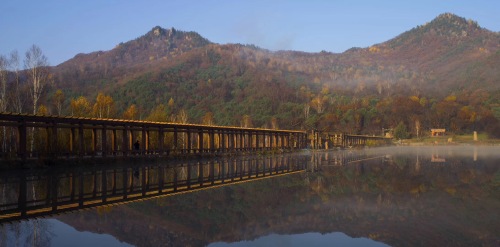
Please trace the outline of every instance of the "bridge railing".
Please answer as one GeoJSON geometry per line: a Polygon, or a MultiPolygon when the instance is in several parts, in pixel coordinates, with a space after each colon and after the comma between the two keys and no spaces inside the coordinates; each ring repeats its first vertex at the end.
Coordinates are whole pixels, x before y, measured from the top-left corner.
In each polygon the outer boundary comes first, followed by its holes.
{"type": "Polygon", "coordinates": [[[243,151],[256,151],[278,149],[298,149],[306,147],[307,135],[305,131],[282,130],[189,124],[158,122],[112,119],[83,118],[4,113],[0,113],[0,151],[2,158],[18,158],[25,159],[31,157],[50,157],[99,156],[103,157],[110,156],[191,154],[216,153],[221,153],[243,151]]]}
{"type": "Polygon", "coordinates": [[[343,133],[332,133],[326,132],[312,131],[310,135],[310,144],[311,148],[316,149],[327,149],[335,147],[339,147],[344,148],[356,146],[382,145],[388,145],[392,143],[392,138],[389,138],[380,136],[358,135],[349,134],[343,133]]]}

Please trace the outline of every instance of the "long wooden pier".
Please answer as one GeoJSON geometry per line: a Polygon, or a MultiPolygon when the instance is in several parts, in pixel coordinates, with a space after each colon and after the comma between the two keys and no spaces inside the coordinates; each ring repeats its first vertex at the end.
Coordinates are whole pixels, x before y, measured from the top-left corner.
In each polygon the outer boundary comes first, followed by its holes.
{"type": "Polygon", "coordinates": [[[30,115],[24,114],[0,113],[1,151],[1,157],[25,159],[31,157],[47,157],[51,158],[68,157],[101,156],[99,157],[116,156],[145,155],[171,155],[175,153],[182,154],[225,153],[239,151],[254,151],[280,149],[298,149],[305,148],[307,144],[307,131],[264,129],[202,125],[128,120],[87,118],[30,115]]]}
{"type": "Polygon", "coordinates": [[[254,152],[272,150],[289,150],[309,148],[314,149],[329,149],[335,147],[346,148],[356,146],[391,144],[391,138],[376,136],[337,134],[316,131],[284,130],[219,126],[113,119],[85,118],[4,113],[0,113],[0,159],[23,160],[30,158],[48,158],[46,159],[81,157],[113,157],[118,156],[125,157],[133,155],[154,155],[161,156],[184,155],[219,154],[237,152],[254,152]]]}

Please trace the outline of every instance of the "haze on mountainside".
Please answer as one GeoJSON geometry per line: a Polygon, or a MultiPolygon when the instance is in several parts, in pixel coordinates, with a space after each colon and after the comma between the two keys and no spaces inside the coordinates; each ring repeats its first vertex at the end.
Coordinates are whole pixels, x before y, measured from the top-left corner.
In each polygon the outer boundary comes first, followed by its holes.
{"type": "MultiPolygon", "coordinates": [[[[242,125],[242,119],[252,120],[248,124],[254,127],[276,127],[290,129],[315,129],[363,134],[380,134],[381,128],[393,128],[402,122],[413,136],[421,129],[445,128],[454,133],[465,133],[474,130],[485,131],[494,136],[500,136],[500,86],[500,34],[480,27],[476,22],[446,12],[425,25],[416,27],[388,41],[365,48],[353,48],[342,53],[308,53],[297,51],[281,51],[273,52],[250,45],[213,43],[196,33],[157,27],[137,39],[119,44],[112,50],[81,54],[53,68],[54,82],[45,95],[44,103],[50,111],[53,106],[55,91],[61,89],[67,100],[63,103],[65,115],[74,114],[72,101],[83,95],[91,106],[99,91],[112,98],[113,109],[107,117],[120,118],[134,105],[138,112],[133,118],[161,121],[178,121],[181,113],[187,113],[188,122],[224,125],[242,125]]],[[[92,116],[92,109],[86,109],[81,115],[92,116]]]]}

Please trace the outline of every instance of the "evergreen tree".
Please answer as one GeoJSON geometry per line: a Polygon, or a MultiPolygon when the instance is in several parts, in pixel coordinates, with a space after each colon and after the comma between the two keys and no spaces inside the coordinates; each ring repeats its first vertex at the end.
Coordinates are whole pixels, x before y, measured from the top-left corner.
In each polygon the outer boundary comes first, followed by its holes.
{"type": "Polygon", "coordinates": [[[405,139],[409,138],[409,134],[406,128],[406,125],[402,122],[400,122],[396,127],[394,130],[394,137],[397,139],[405,139]]]}

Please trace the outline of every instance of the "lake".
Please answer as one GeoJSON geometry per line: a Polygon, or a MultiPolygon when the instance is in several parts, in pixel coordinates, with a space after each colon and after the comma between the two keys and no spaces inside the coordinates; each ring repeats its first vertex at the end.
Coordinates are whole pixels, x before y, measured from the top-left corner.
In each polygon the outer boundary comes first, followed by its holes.
{"type": "Polygon", "coordinates": [[[500,246],[500,146],[430,146],[426,147],[388,147],[353,150],[318,151],[302,151],[297,153],[236,157],[220,157],[211,159],[166,161],[156,160],[143,161],[137,160],[107,166],[102,164],[74,165],[70,160],[67,167],[36,168],[19,171],[0,171],[0,246],[500,246]]]}

